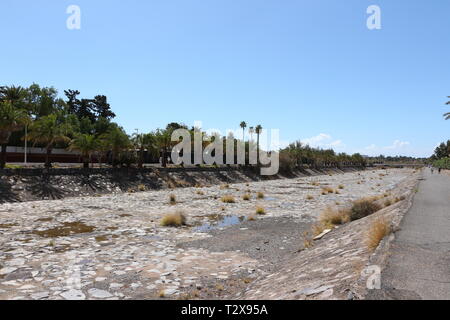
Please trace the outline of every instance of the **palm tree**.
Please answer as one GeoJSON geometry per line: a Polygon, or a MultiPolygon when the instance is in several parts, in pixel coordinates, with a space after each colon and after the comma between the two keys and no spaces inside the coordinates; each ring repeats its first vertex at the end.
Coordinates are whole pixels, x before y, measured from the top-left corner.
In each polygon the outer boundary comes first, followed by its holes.
{"type": "Polygon", "coordinates": [[[243,138],[242,140],[245,144],[245,130],[247,126],[247,123],[244,121],[243,120],[240,124],[241,129],[242,127],[243,133],[243,138]]]}
{"type": "Polygon", "coordinates": [[[254,127],[250,127],[249,129],[250,137],[250,141],[253,141],[253,134],[255,133],[255,129],[254,127]]]}
{"type": "Polygon", "coordinates": [[[257,125],[255,129],[255,131],[257,135],[257,162],[259,165],[259,150],[260,134],[262,133],[262,129],[263,129],[261,125],[257,125]]]}
{"type": "Polygon", "coordinates": [[[132,141],[135,147],[138,151],[138,167],[141,168],[143,167],[144,159],[144,153],[146,149],[150,154],[155,154],[155,149],[156,151],[155,145],[156,141],[155,140],[155,135],[151,133],[146,134],[142,134],[136,133],[133,136],[132,141]]]}
{"type": "Polygon", "coordinates": [[[112,164],[114,168],[117,166],[117,162],[119,153],[130,146],[130,142],[128,136],[122,128],[117,125],[112,125],[108,132],[100,137],[104,140],[104,144],[108,147],[112,154],[112,164]]]}
{"type": "Polygon", "coordinates": [[[14,107],[23,107],[23,103],[27,93],[27,91],[23,88],[19,86],[18,87],[12,86],[3,86],[5,87],[0,87],[0,101],[8,101],[12,103],[14,107]]]}
{"type": "Polygon", "coordinates": [[[91,158],[93,153],[98,150],[99,145],[98,140],[95,135],[87,134],[78,134],[70,143],[69,150],[73,151],[77,151],[81,153],[84,168],[89,168],[89,164],[91,163],[91,158]]]}
{"type": "Polygon", "coordinates": [[[70,138],[68,136],[71,131],[71,126],[65,121],[65,117],[61,113],[57,114],[51,114],[47,116],[42,117],[32,123],[30,129],[30,133],[27,138],[35,143],[33,144],[43,144],[46,150],[45,165],[46,169],[51,167],[50,155],[55,144],[59,142],[66,143],[70,142],[70,138]]]}
{"type": "Polygon", "coordinates": [[[137,128],[136,131],[133,135],[132,134],[131,141],[135,150],[134,151],[139,150],[137,151],[138,155],[138,167],[141,168],[143,167],[143,156],[144,152],[143,139],[143,134],[141,134],[137,131],[139,130],[137,128]]]}
{"type": "Polygon", "coordinates": [[[29,122],[29,118],[27,114],[24,110],[15,108],[11,102],[12,101],[4,101],[0,103],[0,135],[1,155],[0,168],[4,168],[6,164],[6,153],[7,145],[11,136],[12,132],[18,131],[25,125],[29,122]]]}
{"type": "Polygon", "coordinates": [[[167,157],[168,149],[170,148],[171,144],[171,132],[168,131],[170,130],[164,130],[158,129],[155,133],[154,135],[155,139],[155,144],[158,149],[160,152],[162,160],[162,167],[167,167],[167,157]]]}

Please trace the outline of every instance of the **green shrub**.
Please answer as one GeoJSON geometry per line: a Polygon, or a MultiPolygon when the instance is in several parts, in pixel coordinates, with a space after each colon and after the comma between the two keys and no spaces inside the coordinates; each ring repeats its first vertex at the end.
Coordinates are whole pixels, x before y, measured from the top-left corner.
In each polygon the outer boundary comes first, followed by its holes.
{"type": "Polygon", "coordinates": [[[439,160],[438,160],[433,163],[434,167],[444,169],[450,169],[450,158],[446,157],[448,158],[443,158],[439,160]]]}

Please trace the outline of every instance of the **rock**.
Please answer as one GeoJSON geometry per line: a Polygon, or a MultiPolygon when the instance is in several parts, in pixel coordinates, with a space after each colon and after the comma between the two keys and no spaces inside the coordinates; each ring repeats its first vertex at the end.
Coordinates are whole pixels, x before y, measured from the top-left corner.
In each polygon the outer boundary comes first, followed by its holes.
{"type": "Polygon", "coordinates": [[[49,292],[38,292],[40,293],[35,293],[31,295],[31,298],[35,300],[37,300],[44,299],[49,297],[49,292]]]}
{"type": "Polygon", "coordinates": [[[321,293],[330,289],[332,289],[332,286],[322,286],[320,287],[315,287],[307,288],[297,292],[297,295],[302,295],[309,296],[321,293]]]}
{"type": "Polygon", "coordinates": [[[164,290],[165,295],[170,296],[178,293],[179,291],[175,289],[171,289],[173,288],[164,290]]]}
{"type": "Polygon", "coordinates": [[[95,288],[93,288],[88,291],[89,295],[95,298],[104,299],[108,298],[113,297],[113,295],[107,291],[95,288]]]}
{"type": "Polygon", "coordinates": [[[5,275],[13,272],[17,270],[17,268],[13,267],[7,267],[0,269],[0,275],[5,275]]]}
{"type": "Polygon", "coordinates": [[[19,288],[21,290],[26,290],[33,289],[36,287],[33,285],[24,285],[19,288]]]}
{"type": "Polygon", "coordinates": [[[327,234],[333,230],[331,229],[327,229],[325,230],[320,234],[314,238],[313,239],[313,240],[317,241],[315,240],[319,240],[321,239],[327,234]]]}
{"type": "Polygon", "coordinates": [[[69,300],[85,300],[86,297],[81,290],[79,290],[71,289],[71,290],[64,292],[60,294],[64,299],[69,300]]]}
{"type": "Polygon", "coordinates": [[[320,294],[317,298],[320,300],[324,300],[329,298],[333,295],[334,291],[333,289],[329,289],[325,291],[320,294]]]}
{"type": "Polygon", "coordinates": [[[25,264],[25,259],[21,258],[15,258],[17,259],[13,259],[9,261],[8,260],[8,264],[11,266],[21,266],[25,264]]]}
{"type": "Polygon", "coordinates": [[[98,282],[102,282],[106,280],[108,278],[104,277],[99,277],[95,278],[95,281],[98,282]]]}

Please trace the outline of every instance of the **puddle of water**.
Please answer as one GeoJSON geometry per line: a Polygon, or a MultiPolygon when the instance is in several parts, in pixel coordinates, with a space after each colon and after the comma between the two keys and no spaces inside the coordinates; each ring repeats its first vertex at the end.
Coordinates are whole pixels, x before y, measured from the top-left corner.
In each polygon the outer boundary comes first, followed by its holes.
{"type": "Polygon", "coordinates": [[[0,229],[6,229],[11,228],[19,225],[17,224],[0,224],[0,229]]]}
{"type": "Polygon", "coordinates": [[[224,228],[242,223],[247,219],[243,216],[218,216],[221,217],[215,220],[210,217],[207,217],[215,222],[207,223],[195,228],[194,231],[195,232],[205,233],[216,229],[224,228]]]}
{"type": "Polygon", "coordinates": [[[109,240],[107,236],[106,235],[103,235],[95,237],[95,240],[98,242],[104,242],[109,240]]]}
{"type": "Polygon", "coordinates": [[[82,222],[66,222],[60,226],[53,228],[41,231],[34,231],[31,233],[45,238],[50,238],[63,237],[78,234],[86,233],[90,233],[94,231],[95,227],[87,225],[82,222]]]}

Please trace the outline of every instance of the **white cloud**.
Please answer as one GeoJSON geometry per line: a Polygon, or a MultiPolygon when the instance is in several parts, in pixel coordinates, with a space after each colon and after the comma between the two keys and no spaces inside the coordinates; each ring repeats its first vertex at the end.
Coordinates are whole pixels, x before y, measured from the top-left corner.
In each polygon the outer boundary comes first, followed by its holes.
{"type": "Polygon", "coordinates": [[[358,152],[372,156],[376,156],[382,154],[387,156],[406,155],[412,155],[413,151],[409,146],[411,146],[411,143],[407,141],[395,140],[391,145],[387,146],[378,146],[375,144],[368,145],[358,152]]]}
{"type": "Polygon", "coordinates": [[[386,148],[384,149],[388,149],[395,150],[400,149],[406,146],[410,145],[410,142],[405,141],[395,140],[391,146],[384,147],[386,148]]]}
{"type": "Polygon", "coordinates": [[[331,139],[331,136],[327,134],[321,133],[319,135],[309,138],[302,140],[302,143],[307,144],[311,146],[316,146],[320,145],[321,142],[331,139]]]}
{"type": "Polygon", "coordinates": [[[333,140],[332,136],[328,134],[322,133],[319,134],[319,135],[301,140],[302,143],[309,146],[317,148],[331,148],[336,149],[345,147],[345,144],[341,141],[343,140],[333,140]]]}

